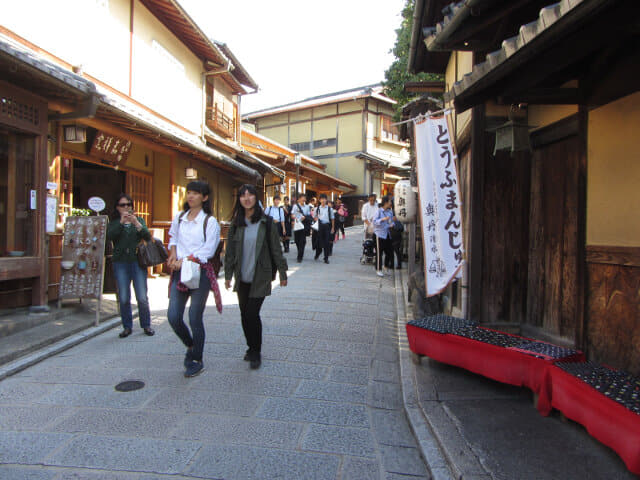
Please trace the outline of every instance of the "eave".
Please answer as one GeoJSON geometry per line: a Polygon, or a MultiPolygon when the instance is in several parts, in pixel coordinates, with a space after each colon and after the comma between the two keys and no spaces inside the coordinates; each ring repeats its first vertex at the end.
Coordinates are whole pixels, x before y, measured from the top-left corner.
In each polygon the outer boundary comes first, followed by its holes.
{"type": "Polygon", "coordinates": [[[590,58],[603,49],[617,49],[637,36],[640,13],[640,3],[632,0],[564,0],[542,9],[537,20],[521,27],[518,35],[504,40],[500,49],[488,54],[485,61],[474,66],[473,70],[445,94],[445,100],[453,102],[458,113],[492,98],[512,103],[522,95],[538,95],[543,103],[544,87],[554,87],[554,91],[545,94],[552,99],[546,103],[582,103],[588,93],[569,89],[560,92],[556,87],[589,69],[590,58]],[[560,98],[564,92],[566,98],[560,98]]]}

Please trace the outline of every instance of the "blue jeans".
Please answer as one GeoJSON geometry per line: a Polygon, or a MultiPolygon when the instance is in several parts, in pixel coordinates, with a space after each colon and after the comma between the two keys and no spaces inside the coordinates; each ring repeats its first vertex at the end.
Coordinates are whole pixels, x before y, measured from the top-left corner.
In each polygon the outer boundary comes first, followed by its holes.
{"type": "Polygon", "coordinates": [[[131,292],[131,282],[133,282],[136,299],[138,307],[139,319],[141,328],[146,328],[150,327],[150,312],[147,294],[147,273],[146,269],[142,269],[136,262],[113,262],[113,268],[118,290],[118,296],[120,311],[123,327],[127,329],[132,329],[131,292]]]}
{"type": "Polygon", "coordinates": [[[187,348],[192,348],[192,358],[197,361],[202,361],[205,338],[205,331],[203,321],[203,315],[210,289],[210,285],[209,280],[205,272],[201,271],[199,288],[182,292],[177,289],[177,285],[180,279],[180,272],[175,272],[172,277],[168,311],[168,320],[173,330],[187,348]],[[183,321],[184,312],[187,300],[191,296],[191,302],[189,310],[189,322],[191,329],[191,333],[183,321]]]}

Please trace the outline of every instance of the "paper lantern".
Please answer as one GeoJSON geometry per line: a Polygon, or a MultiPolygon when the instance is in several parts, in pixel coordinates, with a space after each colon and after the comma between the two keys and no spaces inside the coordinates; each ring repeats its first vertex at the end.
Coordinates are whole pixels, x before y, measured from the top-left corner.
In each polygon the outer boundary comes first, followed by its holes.
{"type": "Polygon", "coordinates": [[[409,180],[399,180],[394,187],[394,212],[398,220],[399,220],[403,223],[411,223],[416,221],[417,207],[417,201],[416,194],[412,188],[409,180]]]}

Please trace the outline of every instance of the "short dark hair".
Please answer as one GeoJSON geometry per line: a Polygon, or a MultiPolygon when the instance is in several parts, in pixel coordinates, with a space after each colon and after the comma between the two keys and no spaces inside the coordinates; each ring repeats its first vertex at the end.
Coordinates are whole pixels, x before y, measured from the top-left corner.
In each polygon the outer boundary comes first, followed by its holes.
{"type": "Polygon", "coordinates": [[[273,198],[274,202],[276,199],[279,200],[282,198],[278,195],[275,195],[273,198]]]}
{"type": "Polygon", "coordinates": [[[326,199],[328,198],[326,194],[322,193],[324,194],[320,194],[319,197],[319,199],[324,199],[322,198],[326,199]]]}
{"type": "Polygon", "coordinates": [[[391,201],[391,198],[387,195],[386,195],[382,197],[380,202],[380,206],[382,206],[391,201]]]}

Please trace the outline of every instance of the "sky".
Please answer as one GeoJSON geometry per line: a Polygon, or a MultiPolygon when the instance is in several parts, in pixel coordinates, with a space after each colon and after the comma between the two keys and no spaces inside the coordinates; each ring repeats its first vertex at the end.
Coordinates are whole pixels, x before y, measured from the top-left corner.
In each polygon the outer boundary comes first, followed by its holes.
{"type": "Polygon", "coordinates": [[[242,96],[242,114],[319,95],[381,82],[384,78],[384,72],[394,60],[390,51],[396,41],[395,31],[401,24],[401,13],[405,0],[235,0],[231,1],[209,0],[179,0],[179,2],[207,35],[216,40],[227,44],[239,61],[259,86],[259,93],[242,96]]]}

